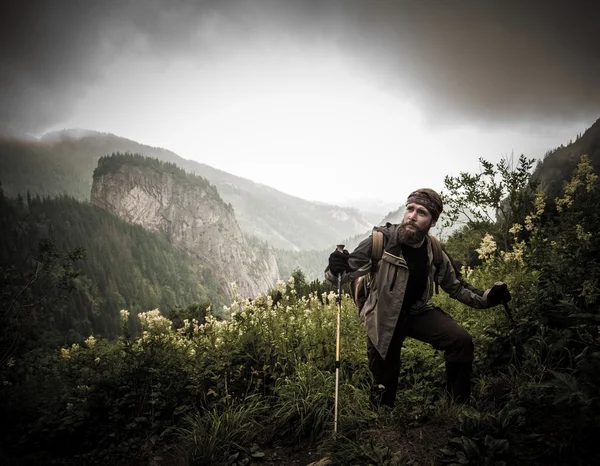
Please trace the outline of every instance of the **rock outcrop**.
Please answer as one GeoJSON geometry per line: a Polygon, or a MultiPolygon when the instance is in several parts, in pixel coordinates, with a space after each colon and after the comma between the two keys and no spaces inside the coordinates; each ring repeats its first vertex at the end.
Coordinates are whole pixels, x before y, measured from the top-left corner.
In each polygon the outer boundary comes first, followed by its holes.
{"type": "Polygon", "coordinates": [[[232,299],[231,283],[235,282],[240,296],[250,298],[266,292],[279,277],[276,259],[272,251],[266,248],[259,251],[248,244],[240,229],[231,206],[223,202],[215,188],[202,178],[187,173],[171,164],[165,164],[156,160],[126,154],[101,159],[94,175],[91,196],[92,203],[134,224],[138,224],[151,231],[164,235],[172,245],[209,264],[216,280],[221,284],[225,295],[232,299]]]}

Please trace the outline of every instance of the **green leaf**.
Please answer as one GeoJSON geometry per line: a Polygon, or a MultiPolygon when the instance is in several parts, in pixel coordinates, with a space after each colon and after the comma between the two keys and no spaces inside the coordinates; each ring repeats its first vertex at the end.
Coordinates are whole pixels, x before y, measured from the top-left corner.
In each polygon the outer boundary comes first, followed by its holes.
{"type": "Polygon", "coordinates": [[[456,455],[459,462],[459,464],[469,464],[469,461],[466,456],[463,452],[457,452],[457,454],[456,455]]]}

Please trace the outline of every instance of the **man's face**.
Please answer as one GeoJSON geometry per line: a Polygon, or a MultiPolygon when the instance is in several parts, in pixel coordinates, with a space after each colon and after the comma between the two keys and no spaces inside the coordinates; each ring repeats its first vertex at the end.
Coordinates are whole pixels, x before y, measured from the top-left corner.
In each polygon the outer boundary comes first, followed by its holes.
{"type": "Polygon", "coordinates": [[[434,226],[436,222],[433,219],[429,211],[422,205],[415,203],[408,203],[406,207],[402,222],[398,230],[399,240],[407,244],[419,244],[425,237],[428,233],[430,228],[434,226]]]}

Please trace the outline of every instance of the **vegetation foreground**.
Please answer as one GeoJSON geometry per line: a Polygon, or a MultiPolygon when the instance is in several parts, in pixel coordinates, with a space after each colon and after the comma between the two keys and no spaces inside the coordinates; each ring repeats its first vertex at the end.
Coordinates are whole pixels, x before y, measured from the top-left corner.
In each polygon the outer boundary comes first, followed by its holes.
{"type": "MultiPolygon", "coordinates": [[[[162,315],[158,309],[136,314],[121,310],[121,335],[110,340],[90,335],[85,341],[51,351],[39,349],[3,354],[0,372],[3,464],[115,464],[198,465],[303,464],[326,458],[331,464],[398,465],[468,464],[477,465],[600,465],[600,453],[595,443],[600,417],[599,257],[600,198],[589,162],[585,156],[559,198],[547,200],[542,191],[520,189],[517,202],[509,197],[513,215],[504,214],[505,224],[479,220],[450,238],[447,249],[460,258],[475,249],[478,265],[462,269],[470,282],[483,288],[502,276],[513,293],[510,316],[500,307],[484,311],[466,308],[442,293],[435,297],[439,305],[473,335],[476,349],[473,398],[468,406],[450,406],[444,391],[444,363],[442,354],[412,339],[404,343],[401,387],[394,410],[373,411],[368,402],[370,377],[366,360],[364,331],[353,303],[346,294],[341,304],[342,324],[338,434],[333,434],[337,303],[334,289],[327,283],[307,283],[299,269],[267,295],[250,300],[238,299],[217,318],[208,306],[192,305],[162,315]]],[[[4,310],[9,302],[14,298],[3,295],[4,310]]]]}

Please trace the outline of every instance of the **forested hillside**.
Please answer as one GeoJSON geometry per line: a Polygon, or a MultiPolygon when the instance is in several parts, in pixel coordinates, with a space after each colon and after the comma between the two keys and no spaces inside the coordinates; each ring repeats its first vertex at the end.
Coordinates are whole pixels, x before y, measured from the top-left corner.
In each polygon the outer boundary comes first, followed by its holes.
{"type": "Polygon", "coordinates": [[[600,172],[600,118],[589,128],[577,136],[575,140],[547,152],[542,160],[537,166],[532,176],[533,180],[539,180],[542,186],[550,196],[557,196],[561,189],[563,183],[576,167],[582,155],[587,155],[596,173],[600,172]]]}
{"type": "Polygon", "coordinates": [[[23,326],[21,330],[31,327],[28,334],[54,343],[79,342],[91,334],[112,339],[120,334],[120,310],[127,309],[133,314],[159,307],[164,312],[196,302],[211,302],[217,310],[225,302],[218,281],[211,269],[171,246],[167,240],[145,230],[139,226],[131,225],[95,206],[69,197],[45,198],[29,196],[12,199],[3,196],[0,202],[0,234],[3,239],[0,246],[0,264],[3,282],[2,289],[2,302],[4,309],[4,324],[23,326]],[[64,281],[57,287],[54,281],[62,277],[64,281]]]}

